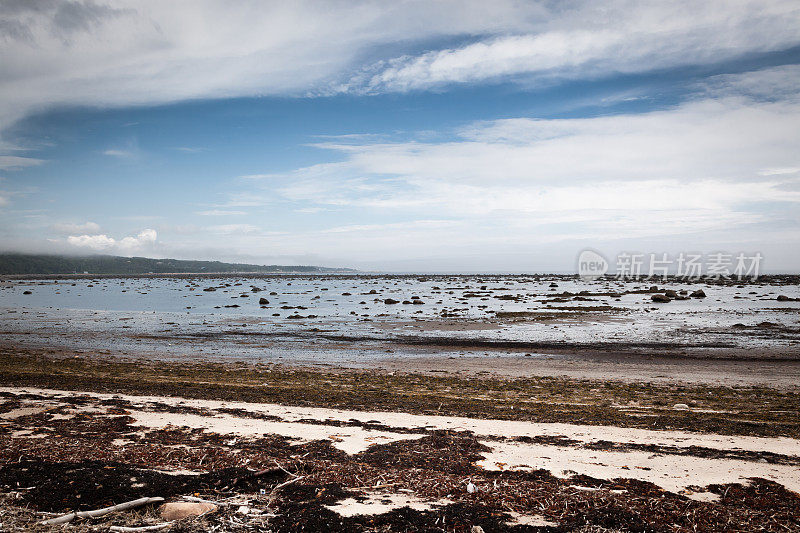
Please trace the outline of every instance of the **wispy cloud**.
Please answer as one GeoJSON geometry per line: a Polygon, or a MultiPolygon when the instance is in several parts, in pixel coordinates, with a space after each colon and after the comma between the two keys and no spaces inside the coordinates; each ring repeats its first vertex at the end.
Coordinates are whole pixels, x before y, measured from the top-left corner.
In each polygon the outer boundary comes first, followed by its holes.
{"type": "Polygon", "coordinates": [[[36,166],[42,164],[44,161],[40,159],[27,157],[7,155],[0,155],[0,169],[5,170],[19,170],[26,167],[36,166]]]}
{"type": "Polygon", "coordinates": [[[421,0],[391,4],[366,1],[323,5],[305,1],[285,3],[252,2],[233,11],[226,2],[212,0],[193,4],[190,13],[169,3],[142,3],[124,0],[112,6],[75,2],[19,3],[0,14],[6,32],[0,76],[0,123],[9,124],[33,110],[58,105],[115,105],[154,104],[192,99],[261,95],[299,95],[334,91],[399,91],[533,74],[545,78],[556,76],[592,76],[604,72],[640,72],[659,68],[719,61],[757,52],[786,49],[800,44],[800,16],[792,0],[723,2],[631,2],[627,1],[551,3],[498,0],[488,10],[483,0],[429,2],[421,0]],[[402,52],[454,37],[473,40],[468,44],[413,54],[402,52]],[[380,47],[392,58],[364,63],[380,47]]]}
{"type": "MultiPolygon", "coordinates": [[[[342,161],[309,166],[257,185],[305,209],[337,207],[429,221],[431,212],[462,221],[468,236],[476,236],[476,225],[503,224],[503,238],[527,242],[587,238],[640,237],[664,235],[688,235],[734,227],[785,222],[786,210],[773,211],[775,205],[800,205],[800,192],[788,184],[800,181],[795,173],[800,164],[795,147],[800,145],[800,104],[793,93],[769,100],[731,90],[739,80],[731,78],[716,94],[703,89],[695,98],[671,108],[646,113],[575,119],[538,120],[525,118],[477,122],[459,129],[450,141],[433,141],[321,143],[316,146],[341,154],[342,161]],[[546,238],[530,232],[547,225],[546,238]]],[[[787,84],[792,72],[769,70],[745,75],[751,82],[761,76],[772,81],[780,75],[787,84]]],[[[327,234],[369,230],[373,224],[355,224],[324,230],[327,234]]],[[[391,234],[406,222],[379,226],[391,234]]],[[[448,233],[452,227],[426,227],[432,233],[448,233]]]]}
{"type": "Polygon", "coordinates": [[[87,234],[98,234],[100,231],[100,225],[94,222],[77,223],[69,222],[60,222],[51,225],[50,229],[56,233],[64,235],[87,234]]]}
{"type": "Polygon", "coordinates": [[[117,149],[108,149],[104,151],[103,150],[103,154],[107,156],[123,158],[130,158],[135,155],[130,151],[117,149]]]}
{"type": "Polygon", "coordinates": [[[233,216],[246,215],[247,213],[246,211],[232,210],[223,210],[216,209],[212,210],[199,211],[195,213],[198,215],[205,216],[233,216]]]}
{"type": "Polygon", "coordinates": [[[249,234],[259,232],[260,228],[251,224],[226,224],[224,225],[215,225],[205,228],[210,232],[218,234],[249,234]]]}
{"type": "Polygon", "coordinates": [[[622,72],[641,72],[690,64],[717,63],[749,53],[783,49],[796,45],[800,39],[800,13],[792,2],[739,2],[722,5],[712,2],[696,4],[645,2],[596,2],[579,4],[576,9],[552,10],[546,24],[534,32],[515,35],[490,36],[460,47],[433,50],[417,55],[406,55],[376,63],[346,83],[338,86],[337,90],[373,93],[430,89],[453,83],[470,83],[520,78],[547,83],[560,78],[588,78],[622,72]]]}

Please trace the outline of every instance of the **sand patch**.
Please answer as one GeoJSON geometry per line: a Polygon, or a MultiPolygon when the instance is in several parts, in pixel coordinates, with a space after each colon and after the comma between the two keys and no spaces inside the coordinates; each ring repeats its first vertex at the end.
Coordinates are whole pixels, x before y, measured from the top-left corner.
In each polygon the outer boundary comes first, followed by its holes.
{"type": "Polygon", "coordinates": [[[704,487],[710,484],[747,483],[749,477],[760,477],[775,481],[796,492],[800,490],[800,469],[796,466],[760,463],[731,459],[710,459],[688,456],[661,455],[638,451],[603,451],[523,443],[506,443],[486,442],[492,449],[478,465],[489,470],[530,469],[544,469],[559,477],[566,478],[577,473],[601,479],[631,478],[651,482],[666,490],[673,492],[683,492],[687,487],[696,486],[704,487]]]}
{"type": "Polygon", "coordinates": [[[406,494],[398,493],[390,493],[372,492],[366,494],[366,499],[360,500],[353,498],[347,498],[331,505],[324,506],[344,517],[349,517],[359,515],[377,515],[385,513],[395,509],[406,507],[419,511],[425,511],[429,510],[436,505],[445,505],[450,502],[447,500],[440,500],[436,502],[428,502],[406,494]]]}

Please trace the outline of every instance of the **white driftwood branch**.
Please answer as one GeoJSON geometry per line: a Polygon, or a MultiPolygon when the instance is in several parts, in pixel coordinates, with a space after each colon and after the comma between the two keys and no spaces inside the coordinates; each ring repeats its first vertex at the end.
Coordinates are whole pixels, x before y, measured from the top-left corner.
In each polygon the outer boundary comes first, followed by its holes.
{"type": "Polygon", "coordinates": [[[71,522],[76,518],[99,517],[117,511],[122,511],[139,507],[145,505],[164,501],[163,497],[145,497],[139,499],[100,509],[94,510],[71,513],[47,520],[41,522],[42,525],[57,525],[71,522]]]}
{"type": "Polygon", "coordinates": [[[172,525],[172,522],[166,522],[164,523],[146,526],[133,527],[119,526],[111,526],[110,531],[122,533],[131,533],[151,531],[156,531],[168,528],[172,525]]]}

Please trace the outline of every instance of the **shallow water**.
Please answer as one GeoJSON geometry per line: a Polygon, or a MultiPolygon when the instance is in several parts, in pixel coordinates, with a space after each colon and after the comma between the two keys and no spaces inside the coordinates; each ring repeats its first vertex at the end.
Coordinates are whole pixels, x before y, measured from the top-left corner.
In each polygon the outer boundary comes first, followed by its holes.
{"type": "MultiPolygon", "coordinates": [[[[683,347],[800,350],[800,301],[776,301],[778,294],[800,299],[800,286],[762,282],[740,285],[669,282],[659,288],[691,292],[701,288],[708,296],[659,304],[652,302],[650,293],[630,292],[646,290],[656,282],[604,280],[589,282],[557,276],[358,276],[304,276],[193,278],[117,278],[4,282],[0,287],[0,327],[5,340],[35,346],[61,346],[113,353],[139,353],[174,358],[231,357],[264,360],[309,359],[333,363],[368,358],[439,354],[443,356],[483,350],[518,355],[526,346],[501,346],[495,351],[491,343],[559,343],[569,346],[601,344],[657,344],[683,347]],[[459,341],[459,347],[426,346],[425,339],[459,341]],[[414,346],[398,345],[398,340],[415,338],[414,346]],[[484,342],[478,348],[466,346],[469,340],[484,342]],[[260,305],[259,298],[267,298],[268,304],[260,305]],[[401,303],[385,303],[389,297],[401,303]]],[[[526,351],[537,353],[537,345],[526,351]]]]}

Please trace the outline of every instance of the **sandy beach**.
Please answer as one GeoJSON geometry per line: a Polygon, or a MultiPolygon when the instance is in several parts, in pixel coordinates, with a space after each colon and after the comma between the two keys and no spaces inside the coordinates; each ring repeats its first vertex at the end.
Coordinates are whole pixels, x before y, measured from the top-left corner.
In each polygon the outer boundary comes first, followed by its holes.
{"type": "MultiPolygon", "coordinates": [[[[795,528],[800,500],[800,417],[796,382],[780,374],[777,362],[693,360],[686,379],[657,377],[656,368],[667,374],[663,360],[641,366],[635,379],[623,379],[638,362],[630,360],[615,373],[598,373],[605,361],[572,362],[573,371],[526,358],[499,372],[500,357],[438,362],[419,358],[404,368],[359,368],[233,363],[152,362],[5,347],[0,354],[4,368],[0,390],[1,485],[4,489],[4,524],[10,529],[49,529],[42,522],[69,510],[89,510],[149,496],[179,503],[213,502],[214,512],[180,520],[182,530],[392,530],[411,526],[423,531],[445,521],[457,532],[479,526],[485,531],[718,531],[795,528]]],[[[112,513],[100,519],[76,521],[70,529],[103,530],[113,527],[175,526],[154,503],[134,511],[112,513]]]]}

